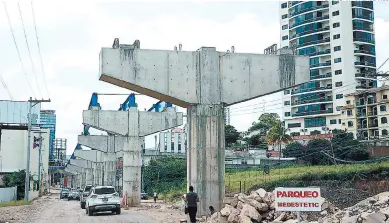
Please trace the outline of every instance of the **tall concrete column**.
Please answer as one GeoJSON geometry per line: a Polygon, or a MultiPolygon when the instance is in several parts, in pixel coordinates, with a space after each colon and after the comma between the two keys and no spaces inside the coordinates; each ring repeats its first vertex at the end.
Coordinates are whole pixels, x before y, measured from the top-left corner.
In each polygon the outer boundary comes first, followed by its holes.
{"type": "Polygon", "coordinates": [[[85,185],[92,185],[93,183],[93,175],[92,162],[87,160],[79,159],[70,159],[70,164],[83,168],[84,172],[83,173],[85,176],[85,185]]]}
{"type": "Polygon", "coordinates": [[[100,55],[100,80],[156,98],[188,109],[189,123],[191,130],[187,140],[192,144],[187,148],[192,151],[187,153],[188,159],[188,186],[192,183],[200,198],[199,215],[206,214],[210,205],[214,206],[217,212],[221,209],[224,196],[224,133],[224,126],[222,110],[226,106],[249,100],[301,84],[310,80],[309,63],[309,57],[291,55],[292,51],[283,49],[276,55],[264,55],[247,53],[219,52],[213,47],[203,47],[196,51],[142,50],[138,39],[133,45],[125,44],[119,44],[119,40],[115,39],[112,48],[102,48],[100,55]]]}
{"type": "MultiPolygon", "coordinates": [[[[101,110],[97,111],[91,110],[87,110],[83,112],[83,124],[86,124],[91,127],[108,132],[108,133],[115,134],[114,143],[115,152],[123,151],[123,194],[127,196],[127,205],[134,206],[140,204],[141,182],[141,146],[143,142],[143,137],[154,133],[172,128],[183,124],[183,114],[175,112],[174,108],[169,108],[164,112],[148,112],[138,111],[137,108],[131,108],[127,111],[107,111],[101,110]]],[[[79,136],[79,142],[80,144],[84,143],[82,139],[89,136],[79,136]]]]}

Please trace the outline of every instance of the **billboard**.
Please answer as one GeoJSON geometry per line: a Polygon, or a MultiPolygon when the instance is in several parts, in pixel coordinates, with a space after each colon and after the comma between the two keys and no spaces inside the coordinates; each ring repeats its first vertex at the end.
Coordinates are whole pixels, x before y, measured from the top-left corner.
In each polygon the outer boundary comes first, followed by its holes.
{"type": "MultiPolygon", "coordinates": [[[[28,123],[29,102],[25,101],[13,101],[1,100],[0,103],[0,124],[12,124],[27,125],[28,123]]],[[[32,109],[32,124],[40,124],[40,115],[41,105],[40,103],[35,105],[32,109]]]]}

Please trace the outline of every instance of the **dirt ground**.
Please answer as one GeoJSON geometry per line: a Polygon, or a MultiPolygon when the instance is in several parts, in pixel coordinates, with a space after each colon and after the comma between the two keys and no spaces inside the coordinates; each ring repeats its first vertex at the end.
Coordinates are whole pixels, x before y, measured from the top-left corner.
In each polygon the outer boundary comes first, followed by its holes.
{"type": "Polygon", "coordinates": [[[116,215],[109,213],[103,213],[92,216],[86,216],[85,209],[81,209],[79,201],[75,201],[59,200],[59,194],[54,193],[49,196],[44,196],[34,201],[31,205],[12,207],[8,207],[0,208],[0,223],[4,222],[15,223],[51,223],[86,222],[97,223],[101,222],[142,223],[168,223],[179,222],[180,219],[184,219],[185,215],[180,210],[176,209],[171,205],[160,202],[156,204],[147,202],[148,203],[143,203],[138,207],[131,208],[127,210],[122,209],[122,213],[120,215],[116,215]]]}

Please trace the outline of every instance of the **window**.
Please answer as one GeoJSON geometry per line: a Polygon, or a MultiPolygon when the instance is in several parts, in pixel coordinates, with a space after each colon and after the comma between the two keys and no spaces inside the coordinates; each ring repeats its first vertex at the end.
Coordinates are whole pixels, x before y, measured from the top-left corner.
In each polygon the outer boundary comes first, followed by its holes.
{"type": "Polygon", "coordinates": [[[352,127],[353,126],[353,122],[352,121],[348,121],[348,127],[352,127]]]}
{"type": "Polygon", "coordinates": [[[343,94],[336,94],[336,99],[342,99],[343,98],[343,94]]]}
{"type": "Polygon", "coordinates": [[[337,120],[336,119],[332,119],[331,121],[330,119],[330,124],[336,124],[337,120]]]}
{"type": "Polygon", "coordinates": [[[347,100],[346,103],[347,104],[349,105],[351,103],[350,100],[347,100]]]}
{"type": "Polygon", "coordinates": [[[301,127],[301,123],[288,123],[288,128],[294,128],[301,127]]]}
{"type": "Polygon", "coordinates": [[[99,195],[102,194],[111,194],[115,193],[115,189],[113,188],[96,188],[95,190],[94,188],[94,193],[99,195]]]}
{"type": "Polygon", "coordinates": [[[339,39],[340,38],[340,34],[335,34],[337,35],[333,35],[333,39],[339,39]]]}
{"type": "Polygon", "coordinates": [[[288,29],[288,25],[283,25],[282,28],[282,30],[288,29]]]}
{"type": "Polygon", "coordinates": [[[352,116],[353,112],[352,114],[352,110],[347,110],[347,116],[352,116]]]}
{"type": "Polygon", "coordinates": [[[282,3],[281,6],[281,8],[287,8],[287,3],[282,3]]]}
{"type": "Polygon", "coordinates": [[[341,46],[338,46],[334,47],[334,49],[335,53],[336,51],[340,51],[341,50],[341,46]]]}
{"type": "Polygon", "coordinates": [[[326,124],[326,118],[324,117],[318,117],[316,118],[307,118],[304,120],[305,124],[305,128],[315,127],[319,127],[327,125],[326,124]]]}
{"type": "Polygon", "coordinates": [[[335,86],[337,87],[341,87],[342,86],[342,82],[335,82],[335,86]]]}
{"type": "Polygon", "coordinates": [[[335,70],[335,75],[339,75],[342,74],[342,70],[335,70]]]}
{"type": "Polygon", "coordinates": [[[385,129],[382,130],[382,135],[386,135],[384,136],[388,135],[388,131],[385,129]]]}
{"type": "Polygon", "coordinates": [[[290,90],[284,90],[284,95],[290,94],[290,90]]]}
{"type": "Polygon", "coordinates": [[[284,35],[286,36],[282,36],[282,40],[287,40],[288,39],[288,35],[284,35]]]}
{"type": "Polygon", "coordinates": [[[384,124],[388,123],[387,122],[387,118],[386,117],[382,117],[381,119],[381,123],[384,124]]]}
{"type": "Polygon", "coordinates": [[[383,99],[388,99],[387,95],[383,95],[383,99]]]}
{"type": "Polygon", "coordinates": [[[338,1],[332,1],[332,5],[338,4],[340,2],[338,1]]]}
{"type": "Polygon", "coordinates": [[[334,16],[338,16],[339,14],[339,10],[337,11],[332,12],[333,17],[334,16]]]}
{"type": "Polygon", "coordinates": [[[284,113],[285,117],[289,117],[290,116],[290,112],[286,112],[284,113]]]}
{"type": "Polygon", "coordinates": [[[289,15],[286,14],[282,15],[282,19],[286,19],[288,16],[289,15]]]}
{"type": "Polygon", "coordinates": [[[284,101],[284,105],[290,105],[290,101],[284,101]]]}
{"type": "Polygon", "coordinates": [[[380,105],[380,111],[386,111],[386,106],[384,105],[380,105]]]}
{"type": "Polygon", "coordinates": [[[341,119],[338,119],[338,123],[341,124],[341,119]]]}
{"type": "Polygon", "coordinates": [[[340,23],[338,21],[337,23],[333,23],[333,28],[335,28],[340,27],[340,23]]]}
{"type": "Polygon", "coordinates": [[[334,61],[334,63],[338,63],[341,62],[341,58],[335,58],[334,61]]]}
{"type": "Polygon", "coordinates": [[[292,132],[291,135],[292,137],[299,136],[300,136],[300,132],[292,132]]]}

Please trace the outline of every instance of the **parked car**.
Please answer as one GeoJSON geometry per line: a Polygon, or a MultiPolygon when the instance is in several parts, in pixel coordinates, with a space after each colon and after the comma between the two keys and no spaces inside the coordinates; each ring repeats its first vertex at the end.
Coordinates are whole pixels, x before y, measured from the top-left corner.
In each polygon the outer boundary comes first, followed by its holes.
{"type": "Polygon", "coordinates": [[[79,190],[73,190],[69,193],[68,197],[68,200],[80,200],[80,194],[79,190]]]}
{"type": "Polygon", "coordinates": [[[143,200],[147,200],[148,198],[148,197],[147,193],[141,193],[141,199],[143,200]]]}
{"type": "Polygon", "coordinates": [[[121,213],[121,209],[120,204],[121,204],[121,200],[118,194],[113,186],[97,186],[92,188],[90,194],[86,200],[86,213],[90,216],[97,212],[110,211],[112,211],[112,213],[120,214],[121,213]]]}
{"type": "Polygon", "coordinates": [[[85,209],[85,206],[86,198],[89,196],[91,188],[94,186],[90,185],[86,185],[82,191],[80,195],[80,203],[81,209],[85,209]]]}
{"type": "Polygon", "coordinates": [[[68,198],[68,197],[70,190],[67,188],[62,188],[60,194],[60,199],[67,198],[68,198]]]}

